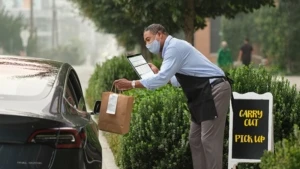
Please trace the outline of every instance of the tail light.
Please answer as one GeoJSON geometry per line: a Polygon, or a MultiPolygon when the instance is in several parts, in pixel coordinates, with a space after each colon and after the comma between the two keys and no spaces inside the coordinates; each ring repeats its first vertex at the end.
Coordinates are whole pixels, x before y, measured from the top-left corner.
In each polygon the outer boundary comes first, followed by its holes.
{"type": "Polygon", "coordinates": [[[81,148],[83,142],[86,138],[86,135],[83,129],[79,133],[76,129],[70,128],[53,128],[51,129],[47,129],[35,131],[29,138],[28,141],[30,143],[42,144],[46,144],[52,146],[56,148],[62,149],[77,148],[81,148]]]}

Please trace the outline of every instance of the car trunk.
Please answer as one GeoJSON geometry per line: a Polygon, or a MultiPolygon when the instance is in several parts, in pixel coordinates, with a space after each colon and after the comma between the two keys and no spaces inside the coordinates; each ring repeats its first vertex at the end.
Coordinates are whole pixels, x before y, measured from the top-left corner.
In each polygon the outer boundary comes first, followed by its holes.
{"type": "Polygon", "coordinates": [[[0,168],[11,169],[30,169],[59,168],[64,167],[68,169],[70,165],[74,168],[82,167],[79,162],[82,157],[81,149],[82,141],[86,136],[75,129],[67,126],[63,123],[51,120],[37,118],[12,115],[0,115],[0,168]]]}
{"type": "Polygon", "coordinates": [[[29,138],[33,132],[34,132],[41,129],[49,128],[66,127],[63,123],[45,119],[38,118],[28,117],[13,115],[0,115],[0,143],[17,143],[22,144],[26,143],[29,138]]]}

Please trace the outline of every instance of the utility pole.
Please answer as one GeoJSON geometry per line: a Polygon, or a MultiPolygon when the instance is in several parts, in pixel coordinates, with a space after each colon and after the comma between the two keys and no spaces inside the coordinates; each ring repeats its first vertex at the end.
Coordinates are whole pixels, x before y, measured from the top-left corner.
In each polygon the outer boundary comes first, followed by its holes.
{"type": "Polygon", "coordinates": [[[34,8],[33,10],[34,6],[34,0],[30,0],[30,37],[32,37],[34,32],[34,8]]]}
{"type": "Polygon", "coordinates": [[[54,0],[52,0],[52,15],[53,13],[52,20],[52,47],[53,49],[57,47],[58,43],[58,33],[57,20],[57,16],[56,1],[54,0]]]}

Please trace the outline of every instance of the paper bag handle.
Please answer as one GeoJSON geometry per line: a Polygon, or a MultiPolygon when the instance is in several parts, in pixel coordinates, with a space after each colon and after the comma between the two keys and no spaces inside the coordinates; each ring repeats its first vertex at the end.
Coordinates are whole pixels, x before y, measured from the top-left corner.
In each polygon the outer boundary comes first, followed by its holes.
{"type": "MultiPolygon", "coordinates": [[[[117,88],[115,87],[115,83],[113,82],[112,86],[110,91],[116,93],[117,93],[117,88]],[[113,90],[114,88],[114,92],[113,90]]],[[[122,90],[118,90],[118,93],[123,93],[122,90]]]]}

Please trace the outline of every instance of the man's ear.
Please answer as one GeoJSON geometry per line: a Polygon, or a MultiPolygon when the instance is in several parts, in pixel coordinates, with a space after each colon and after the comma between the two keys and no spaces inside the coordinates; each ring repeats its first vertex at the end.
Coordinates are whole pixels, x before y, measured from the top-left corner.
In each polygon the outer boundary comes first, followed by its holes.
{"type": "Polygon", "coordinates": [[[159,38],[162,38],[163,33],[160,31],[158,31],[157,34],[159,38]]]}

